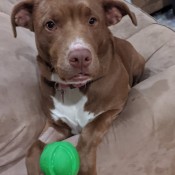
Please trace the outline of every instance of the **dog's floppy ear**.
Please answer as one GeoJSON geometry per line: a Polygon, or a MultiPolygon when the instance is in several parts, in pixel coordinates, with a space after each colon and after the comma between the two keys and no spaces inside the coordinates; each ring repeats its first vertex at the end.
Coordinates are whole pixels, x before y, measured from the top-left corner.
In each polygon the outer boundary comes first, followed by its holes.
{"type": "Polygon", "coordinates": [[[11,15],[11,20],[14,36],[15,37],[17,36],[16,27],[19,26],[27,28],[31,30],[32,31],[34,31],[33,27],[32,16],[33,9],[34,5],[33,0],[26,0],[28,1],[21,2],[14,7],[11,15]]]}
{"type": "Polygon", "coordinates": [[[129,15],[130,18],[132,22],[136,27],[137,25],[137,21],[134,13],[130,11],[129,7],[123,2],[118,0],[103,0],[102,2],[106,17],[107,23],[108,26],[113,25],[117,23],[121,20],[123,16],[128,15],[129,15]]]}

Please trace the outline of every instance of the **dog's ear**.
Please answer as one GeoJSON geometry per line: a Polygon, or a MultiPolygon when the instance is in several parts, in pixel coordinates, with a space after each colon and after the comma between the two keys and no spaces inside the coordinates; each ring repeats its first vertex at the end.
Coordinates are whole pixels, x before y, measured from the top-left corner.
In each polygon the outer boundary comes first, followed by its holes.
{"type": "Polygon", "coordinates": [[[106,17],[107,24],[108,26],[116,24],[121,20],[123,16],[128,15],[129,15],[130,18],[132,22],[135,26],[137,26],[137,22],[136,17],[134,13],[130,11],[129,7],[123,2],[118,0],[103,0],[102,3],[105,13],[106,17]]]}
{"type": "Polygon", "coordinates": [[[26,0],[28,1],[21,2],[14,7],[11,15],[11,20],[14,36],[15,37],[17,36],[16,27],[19,26],[27,28],[31,30],[32,31],[34,31],[33,27],[32,16],[33,9],[34,5],[33,0],[26,0]]]}

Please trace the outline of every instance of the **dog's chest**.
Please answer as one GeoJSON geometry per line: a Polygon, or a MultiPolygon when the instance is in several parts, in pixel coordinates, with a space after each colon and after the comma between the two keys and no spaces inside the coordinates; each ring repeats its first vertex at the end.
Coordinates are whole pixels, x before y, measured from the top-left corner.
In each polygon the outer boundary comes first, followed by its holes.
{"type": "Polygon", "coordinates": [[[74,134],[78,134],[85,125],[91,121],[96,117],[93,113],[88,112],[84,110],[85,105],[87,101],[88,100],[86,96],[80,92],[80,90],[76,88],[74,89],[72,89],[68,88],[64,90],[64,94],[59,91],[56,92],[55,96],[52,96],[54,107],[55,108],[51,109],[51,114],[52,118],[56,121],[61,120],[67,124],[72,130],[73,135],[74,134]]]}

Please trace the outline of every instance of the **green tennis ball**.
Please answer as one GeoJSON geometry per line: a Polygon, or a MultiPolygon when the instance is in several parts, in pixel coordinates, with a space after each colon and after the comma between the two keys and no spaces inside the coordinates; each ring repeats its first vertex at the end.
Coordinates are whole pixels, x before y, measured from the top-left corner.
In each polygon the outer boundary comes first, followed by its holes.
{"type": "Polygon", "coordinates": [[[76,149],[71,143],[63,141],[59,142],[55,142],[47,145],[44,149],[41,155],[40,160],[40,167],[42,171],[45,175],[77,175],[79,170],[80,165],[80,161],[78,153],[76,149]]]}

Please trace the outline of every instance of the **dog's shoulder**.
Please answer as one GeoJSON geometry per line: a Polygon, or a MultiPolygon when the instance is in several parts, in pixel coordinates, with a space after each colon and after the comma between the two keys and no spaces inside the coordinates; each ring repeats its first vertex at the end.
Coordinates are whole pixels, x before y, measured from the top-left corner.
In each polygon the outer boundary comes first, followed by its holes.
{"type": "Polygon", "coordinates": [[[128,41],[124,39],[119,38],[114,36],[114,38],[113,36],[114,46],[116,50],[121,52],[121,54],[127,53],[135,51],[135,49],[132,44],[128,41]]]}

